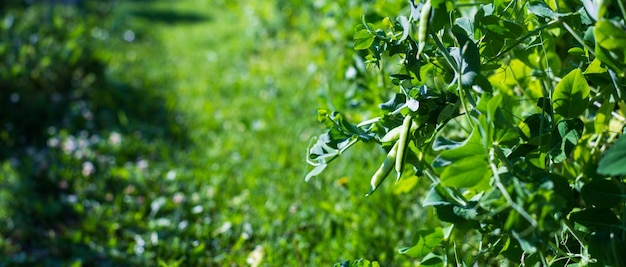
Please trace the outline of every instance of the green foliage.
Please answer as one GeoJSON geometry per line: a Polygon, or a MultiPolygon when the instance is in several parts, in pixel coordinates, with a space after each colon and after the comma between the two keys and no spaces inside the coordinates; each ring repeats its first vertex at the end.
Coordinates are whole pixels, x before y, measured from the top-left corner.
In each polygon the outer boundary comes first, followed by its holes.
{"type": "MultiPolygon", "coordinates": [[[[421,206],[433,208],[439,220],[429,221],[427,228],[416,233],[413,247],[399,249],[402,253],[425,265],[446,266],[452,264],[467,266],[503,263],[528,265],[581,266],[625,265],[623,257],[626,201],[623,164],[624,138],[620,137],[624,127],[626,48],[624,44],[626,10],[622,1],[531,1],[499,1],[476,3],[461,3],[427,0],[413,3],[400,12],[383,14],[383,18],[376,20],[366,18],[354,31],[354,50],[369,52],[360,59],[378,70],[382,83],[368,85],[366,94],[374,94],[381,104],[372,103],[361,109],[363,116],[373,117],[357,124],[346,122],[327,124],[328,132],[309,148],[308,162],[324,168],[357,142],[377,143],[387,152],[395,155],[401,129],[409,129],[407,164],[413,166],[413,175],[430,182],[429,192],[422,197],[421,206]],[[408,128],[399,125],[409,117],[415,125],[408,128]]],[[[378,188],[389,172],[378,171],[370,182],[378,188]]],[[[314,169],[307,178],[321,174],[321,169],[314,169]]],[[[398,157],[390,157],[394,161],[402,163],[398,157]]],[[[427,190],[414,187],[418,192],[427,190]]]]}
{"type": "Polygon", "coordinates": [[[614,176],[626,174],[626,161],[625,163],[626,155],[624,154],[626,151],[626,138],[619,138],[612,147],[609,148],[599,163],[598,172],[605,175],[610,175],[614,176]]]}

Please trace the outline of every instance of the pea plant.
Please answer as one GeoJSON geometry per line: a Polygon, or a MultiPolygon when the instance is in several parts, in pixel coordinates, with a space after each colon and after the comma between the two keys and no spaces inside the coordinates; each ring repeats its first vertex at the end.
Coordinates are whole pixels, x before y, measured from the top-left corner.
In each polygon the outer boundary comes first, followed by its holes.
{"type": "Polygon", "coordinates": [[[395,14],[372,21],[363,20],[354,32],[354,46],[370,69],[374,69],[379,82],[369,86],[368,92],[377,94],[382,103],[369,103],[371,118],[355,124],[349,120],[354,116],[336,111],[318,110],[318,118],[327,128],[307,150],[307,160],[313,167],[305,180],[320,175],[327,166],[355,144],[361,142],[378,144],[387,154],[379,169],[373,170],[367,195],[373,194],[390,175],[397,181],[415,176],[428,181],[419,205],[433,208],[438,221],[425,229],[418,229],[414,245],[397,251],[424,265],[483,266],[493,264],[519,264],[523,266],[626,266],[626,137],[621,137],[626,120],[626,10],[624,1],[598,0],[523,1],[519,0],[465,1],[424,0],[411,2],[403,14],[395,14]]]}

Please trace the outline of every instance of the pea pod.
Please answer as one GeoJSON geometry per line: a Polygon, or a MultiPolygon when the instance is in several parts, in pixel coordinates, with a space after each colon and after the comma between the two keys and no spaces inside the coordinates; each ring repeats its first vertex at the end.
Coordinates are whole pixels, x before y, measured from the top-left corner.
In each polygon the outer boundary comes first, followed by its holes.
{"type": "Polygon", "coordinates": [[[408,147],[410,142],[408,137],[411,131],[412,121],[412,117],[409,113],[404,119],[402,128],[403,130],[400,134],[397,144],[398,145],[397,150],[397,154],[395,164],[395,168],[397,175],[396,183],[400,178],[404,169],[408,147]]]}
{"type": "Polygon", "coordinates": [[[426,0],[424,4],[421,9],[419,22],[418,27],[418,47],[417,58],[419,59],[425,46],[426,41],[427,41],[429,21],[432,7],[431,6],[430,0],[426,0]]]}
{"type": "Polygon", "coordinates": [[[396,142],[392,148],[388,153],[383,163],[382,164],[372,177],[370,182],[371,186],[370,191],[366,196],[371,195],[379,186],[389,174],[394,167],[394,162],[395,164],[397,154],[398,142],[396,142]]]}
{"type": "Polygon", "coordinates": [[[391,130],[386,134],[380,140],[381,143],[385,143],[394,141],[398,140],[402,132],[404,132],[403,126],[399,126],[391,130]]]}

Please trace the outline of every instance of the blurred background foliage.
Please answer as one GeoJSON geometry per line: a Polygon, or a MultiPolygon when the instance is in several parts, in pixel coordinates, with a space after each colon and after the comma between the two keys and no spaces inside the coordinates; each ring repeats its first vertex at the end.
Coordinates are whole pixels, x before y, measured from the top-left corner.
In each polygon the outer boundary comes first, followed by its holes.
{"type": "Polygon", "coordinates": [[[352,47],[354,28],[364,15],[370,22],[408,9],[408,1],[300,0],[232,1],[208,0],[154,1],[144,0],[16,0],[0,2],[0,256],[0,266],[278,266],[321,266],[364,257],[389,266],[410,265],[409,259],[396,253],[397,248],[411,245],[418,229],[428,222],[429,210],[423,210],[414,200],[423,190],[404,191],[422,182],[409,178],[410,184],[385,188],[378,194],[365,199],[369,177],[385,154],[373,145],[359,145],[324,175],[309,183],[304,183],[306,146],[323,128],[314,120],[318,107],[347,111],[350,121],[366,120],[368,113],[350,114],[351,109],[374,107],[384,93],[385,80],[373,74],[352,47]]]}

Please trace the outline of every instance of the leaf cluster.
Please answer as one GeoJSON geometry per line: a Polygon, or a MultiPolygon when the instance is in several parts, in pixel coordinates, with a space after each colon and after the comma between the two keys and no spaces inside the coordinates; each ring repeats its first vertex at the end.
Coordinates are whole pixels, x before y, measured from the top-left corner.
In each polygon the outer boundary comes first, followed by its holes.
{"type": "Polygon", "coordinates": [[[398,251],[426,265],[471,265],[488,263],[497,260],[530,265],[624,265],[626,260],[621,252],[626,244],[625,167],[623,154],[626,144],[621,136],[625,124],[626,94],[626,12],[622,1],[497,1],[474,3],[428,0],[411,3],[406,15],[392,14],[378,22],[364,20],[354,31],[354,49],[368,52],[363,61],[378,69],[388,83],[379,92],[384,101],[378,107],[377,116],[357,124],[350,123],[338,112],[321,111],[319,117],[329,129],[309,148],[308,161],[315,166],[306,179],[320,174],[330,161],[359,141],[379,144],[389,155],[370,181],[370,192],[379,187],[389,172],[387,160],[395,161],[398,178],[415,175],[431,183],[420,204],[434,209],[441,224],[418,232],[414,246],[398,251]],[[408,132],[408,142],[402,142],[401,132],[408,132]],[[413,124],[402,124],[408,116],[413,124]],[[407,150],[406,156],[395,151],[407,150]]]}

